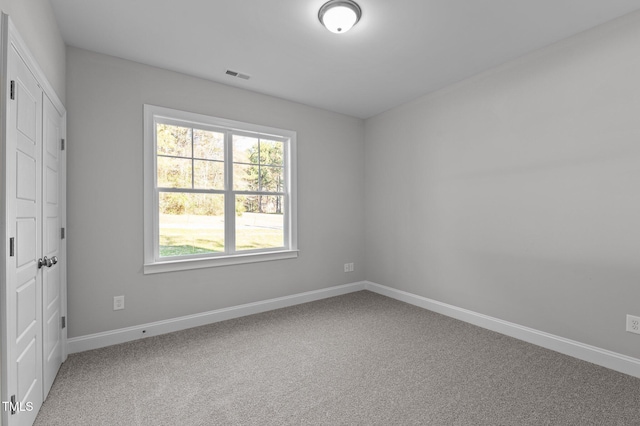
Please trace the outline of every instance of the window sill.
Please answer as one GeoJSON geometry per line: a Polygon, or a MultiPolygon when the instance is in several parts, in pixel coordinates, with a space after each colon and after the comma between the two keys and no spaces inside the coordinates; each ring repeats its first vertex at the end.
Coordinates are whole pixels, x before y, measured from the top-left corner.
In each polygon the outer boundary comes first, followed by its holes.
{"type": "Polygon", "coordinates": [[[241,254],[211,258],[162,261],[144,264],[143,274],[152,274],[215,267],[279,260],[297,258],[298,256],[298,250],[289,250],[285,251],[241,254]]]}

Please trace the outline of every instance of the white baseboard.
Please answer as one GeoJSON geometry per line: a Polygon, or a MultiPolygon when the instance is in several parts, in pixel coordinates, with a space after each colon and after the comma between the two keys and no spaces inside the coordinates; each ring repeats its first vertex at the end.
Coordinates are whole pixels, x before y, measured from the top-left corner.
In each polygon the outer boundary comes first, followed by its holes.
{"type": "Polygon", "coordinates": [[[365,282],[365,289],[382,295],[432,311],[521,340],[598,365],[636,377],[640,378],[640,359],[635,358],[561,337],[471,311],[399,290],[370,282],[365,282]]]}
{"type": "Polygon", "coordinates": [[[343,285],[252,303],[166,320],[104,332],[67,339],[68,353],[76,353],[149,337],[168,333],[240,317],[314,301],[358,291],[365,290],[365,281],[343,285]]]}
{"type": "Polygon", "coordinates": [[[589,362],[636,377],[640,378],[640,359],[631,357],[502,320],[417,295],[367,281],[363,281],[252,303],[156,322],[68,339],[68,353],[75,353],[186,329],[240,317],[341,295],[362,290],[367,290],[475,325],[589,362]]]}

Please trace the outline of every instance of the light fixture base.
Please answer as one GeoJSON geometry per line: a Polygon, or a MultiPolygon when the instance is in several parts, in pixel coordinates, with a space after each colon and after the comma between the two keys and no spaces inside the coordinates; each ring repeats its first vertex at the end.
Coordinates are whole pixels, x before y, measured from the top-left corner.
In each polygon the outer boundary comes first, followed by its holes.
{"type": "Polygon", "coordinates": [[[362,15],[362,11],[359,5],[354,0],[330,0],[321,7],[318,13],[318,19],[329,31],[340,34],[346,32],[359,22],[362,15]]]}

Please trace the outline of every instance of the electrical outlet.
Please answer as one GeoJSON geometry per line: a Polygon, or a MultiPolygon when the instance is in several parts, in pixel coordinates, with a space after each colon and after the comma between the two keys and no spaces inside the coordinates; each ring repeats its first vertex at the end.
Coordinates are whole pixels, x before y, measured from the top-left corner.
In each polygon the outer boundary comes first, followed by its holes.
{"type": "Polygon", "coordinates": [[[115,296],[113,300],[113,310],[123,310],[124,308],[124,295],[120,296],[115,296]]]}
{"type": "Polygon", "coordinates": [[[354,270],[354,263],[348,263],[344,264],[344,272],[353,272],[354,270]]]}
{"type": "Polygon", "coordinates": [[[640,334],[640,317],[629,315],[627,315],[626,330],[627,331],[633,333],[640,334]]]}

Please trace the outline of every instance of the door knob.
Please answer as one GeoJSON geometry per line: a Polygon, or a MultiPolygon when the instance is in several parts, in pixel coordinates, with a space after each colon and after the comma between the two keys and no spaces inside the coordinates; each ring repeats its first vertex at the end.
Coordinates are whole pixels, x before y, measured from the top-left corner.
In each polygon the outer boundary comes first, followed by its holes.
{"type": "Polygon", "coordinates": [[[42,268],[44,266],[51,267],[59,262],[57,256],[53,256],[49,260],[49,258],[45,256],[44,258],[40,258],[38,261],[38,269],[42,268]]]}

